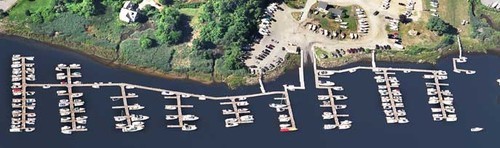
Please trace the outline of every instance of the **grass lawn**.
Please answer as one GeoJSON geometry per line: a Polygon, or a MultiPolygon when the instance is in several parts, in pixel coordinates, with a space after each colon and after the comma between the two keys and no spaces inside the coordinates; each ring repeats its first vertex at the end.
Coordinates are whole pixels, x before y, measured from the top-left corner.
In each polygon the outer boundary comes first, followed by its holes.
{"type": "Polygon", "coordinates": [[[189,23],[191,27],[194,27],[192,28],[196,29],[198,28],[200,23],[199,24],[199,19],[198,17],[200,13],[201,9],[202,8],[183,8],[179,10],[181,13],[187,16],[191,17],[190,23],[189,23]]]}
{"type": "Polygon", "coordinates": [[[302,12],[292,12],[291,14],[293,18],[297,21],[299,21],[302,15],[302,12]]]}
{"type": "Polygon", "coordinates": [[[357,28],[357,17],[355,11],[356,6],[349,6],[351,7],[347,7],[341,8],[347,11],[346,13],[348,16],[347,18],[343,18],[343,20],[344,22],[348,22],[348,24],[347,26],[349,31],[353,32],[354,33],[356,32],[357,28]]]}
{"type": "Polygon", "coordinates": [[[332,31],[338,31],[342,30],[342,32],[347,33],[357,33],[357,16],[355,15],[355,11],[351,11],[357,7],[355,6],[349,6],[347,7],[342,7],[339,9],[347,10],[346,14],[349,15],[342,18],[341,18],[343,22],[347,22],[347,29],[341,29],[340,27],[340,23],[336,22],[335,21],[335,20],[330,18],[327,16],[328,14],[321,13],[321,12],[316,15],[315,14],[311,14],[312,18],[313,18],[313,22],[319,23],[321,26],[321,28],[326,29],[332,31]]]}
{"type": "Polygon", "coordinates": [[[304,8],[305,4],[307,0],[285,0],[285,2],[288,6],[292,8],[299,9],[304,8]]]}
{"type": "Polygon", "coordinates": [[[28,18],[25,14],[26,10],[29,10],[30,12],[34,12],[38,10],[40,10],[47,9],[47,8],[51,9],[53,8],[55,4],[55,0],[37,0],[33,1],[27,0],[18,0],[17,4],[9,11],[9,19],[16,21],[23,21],[27,19],[28,18]]]}

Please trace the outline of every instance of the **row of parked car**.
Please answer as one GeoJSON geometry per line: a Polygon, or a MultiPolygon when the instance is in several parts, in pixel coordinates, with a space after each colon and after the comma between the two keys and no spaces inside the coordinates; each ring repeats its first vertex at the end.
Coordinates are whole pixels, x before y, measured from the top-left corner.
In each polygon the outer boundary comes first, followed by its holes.
{"type": "Polygon", "coordinates": [[[265,13],[262,19],[261,20],[261,24],[259,24],[259,34],[266,36],[267,36],[271,33],[269,29],[270,29],[271,25],[271,21],[273,20],[274,14],[277,10],[283,10],[282,8],[278,7],[277,3],[272,3],[266,8],[265,13]]]}
{"type": "Polygon", "coordinates": [[[367,20],[366,19],[367,16],[366,15],[364,10],[360,8],[357,8],[356,11],[356,13],[358,17],[358,32],[361,33],[368,33],[369,29],[369,25],[367,20]]]}
{"type": "Polygon", "coordinates": [[[431,0],[430,3],[432,8],[429,10],[433,13],[430,14],[433,16],[439,17],[438,13],[437,12],[438,6],[439,8],[439,4],[438,0],[431,0]]]}
{"type": "Polygon", "coordinates": [[[256,59],[261,61],[267,57],[271,52],[271,50],[273,50],[275,46],[271,44],[265,46],[267,47],[263,50],[261,52],[258,56],[255,56],[256,59]]]}

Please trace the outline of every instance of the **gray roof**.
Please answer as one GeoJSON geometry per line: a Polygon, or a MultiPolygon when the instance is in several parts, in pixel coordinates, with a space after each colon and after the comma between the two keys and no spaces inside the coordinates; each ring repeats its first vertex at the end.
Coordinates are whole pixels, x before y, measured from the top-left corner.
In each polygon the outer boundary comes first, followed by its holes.
{"type": "Polygon", "coordinates": [[[326,10],[328,6],[328,3],[321,1],[319,1],[318,4],[319,5],[316,7],[321,8],[325,10],[326,10]]]}
{"type": "Polygon", "coordinates": [[[331,8],[328,9],[329,12],[334,14],[338,16],[341,16],[343,11],[344,10],[339,9],[331,8]]]}

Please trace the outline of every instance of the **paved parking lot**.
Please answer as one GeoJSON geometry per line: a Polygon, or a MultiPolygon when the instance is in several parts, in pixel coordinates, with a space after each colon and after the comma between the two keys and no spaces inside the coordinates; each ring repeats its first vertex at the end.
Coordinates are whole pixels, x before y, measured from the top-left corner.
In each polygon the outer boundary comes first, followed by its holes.
{"type": "MultiPolygon", "coordinates": [[[[302,10],[291,9],[283,4],[279,6],[284,9],[274,13],[274,21],[271,21],[270,32],[269,36],[264,36],[259,43],[252,46],[254,50],[249,53],[251,53],[250,58],[245,61],[246,65],[253,69],[259,70],[265,67],[270,68],[272,63],[276,67],[278,59],[284,59],[288,51],[282,51],[283,47],[291,51],[295,51],[298,46],[305,51],[312,53],[312,47],[315,46],[320,47],[329,52],[336,52],[337,49],[346,49],[362,47],[366,49],[374,49],[378,45],[387,45],[394,44],[387,37],[388,32],[385,29],[388,22],[384,18],[386,15],[395,18],[404,11],[405,7],[398,5],[399,2],[403,3],[407,3],[407,0],[392,0],[390,8],[386,10],[382,8],[382,0],[322,0],[331,4],[341,6],[359,5],[363,8],[368,16],[367,20],[370,26],[368,34],[356,40],[347,39],[343,40],[338,40],[327,37],[309,30],[309,29],[303,26],[311,20],[303,16],[300,21],[297,21],[292,17],[291,12],[296,12],[302,10]],[[261,55],[266,48],[266,45],[271,45],[275,46],[266,57],[261,60],[254,58],[257,56],[261,55]],[[376,11],[381,12],[376,16],[372,15],[376,11]]],[[[422,12],[422,0],[414,0],[416,3],[413,19],[417,19],[422,12]]],[[[311,9],[311,5],[314,4],[316,0],[308,0],[306,7],[303,9],[311,9]]]]}

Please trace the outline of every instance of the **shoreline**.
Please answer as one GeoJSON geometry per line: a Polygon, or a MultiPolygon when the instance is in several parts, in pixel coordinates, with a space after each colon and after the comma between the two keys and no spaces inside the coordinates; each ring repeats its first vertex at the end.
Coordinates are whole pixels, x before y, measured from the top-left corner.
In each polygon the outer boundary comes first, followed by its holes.
{"type": "MultiPolygon", "coordinates": [[[[142,67],[120,63],[116,60],[111,60],[86,52],[82,48],[82,50],[72,48],[67,46],[56,44],[52,42],[48,41],[43,41],[15,34],[2,31],[0,34],[0,38],[10,39],[12,40],[28,42],[32,42],[37,44],[41,44],[46,46],[53,47],[58,50],[73,52],[91,59],[92,60],[110,67],[113,68],[118,68],[126,70],[132,72],[165,79],[176,80],[190,81],[200,83],[205,85],[218,84],[223,84],[232,89],[238,88],[240,86],[233,88],[225,82],[214,80],[213,78],[209,81],[194,77],[189,77],[189,75],[172,72],[171,73],[159,71],[151,68],[146,67],[142,67]]],[[[285,68],[280,70],[264,76],[264,81],[269,82],[274,80],[278,78],[287,72],[294,69],[298,68],[296,63],[286,63],[290,65],[288,65],[282,65],[285,67],[291,65],[293,69],[285,68]]],[[[330,65],[325,66],[325,65],[319,63],[317,67],[326,68],[337,68],[345,66],[349,64],[358,63],[369,62],[372,60],[363,57],[356,60],[349,60],[340,64],[330,65]]],[[[435,65],[435,62],[430,62],[426,61],[422,62],[414,61],[397,60],[391,59],[392,60],[384,59],[378,59],[378,62],[404,63],[421,64],[428,64],[435,65]]],[[[500,48],[496,49],[489,49],[484,52],[470,52],[466,51],[467,54],[491,54],[495,55],[500,56],[500,48]]],[[[242,86],[248,86],[257,85],[259,82],[253,79],[257,78],[248,76],[244,79],[247,79],[242,86]]],[[[436,60],[436,61],[440,59],[454,54],[458,54],[458,50],[452,50],[448,51],[444,51],[436,60]]]]}

